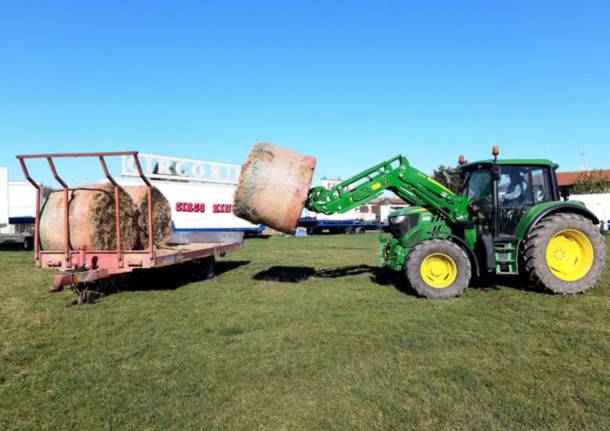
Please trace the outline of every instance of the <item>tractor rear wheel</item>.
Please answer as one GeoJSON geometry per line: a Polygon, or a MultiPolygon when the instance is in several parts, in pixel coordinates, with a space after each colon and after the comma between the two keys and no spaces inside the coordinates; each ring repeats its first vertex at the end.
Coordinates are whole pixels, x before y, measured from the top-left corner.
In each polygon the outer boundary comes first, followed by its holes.
{"type": "Polygon", "coordinates": [[[406,276],[411,286],[420,296],[431,299],[440,299],[460,296],[468,285],[471,277],[471,263],[465,252],[456,244],[447,240],[434,239],[425,241],[417,245],[409,255],[405,264],[405,270],[406,276]]]}
{"type": "Polygon", "coordinates": [[[571,294],[583,292],[595,285],[604,271],[607,258],[607,252],[604,238],[590,220],[579,215],[571,213],[561,213],[544,218],[539,224],[532,229],[525,243],[523,255],[526,270],[532,282],[551,292],[562,294],[571,294]]]}

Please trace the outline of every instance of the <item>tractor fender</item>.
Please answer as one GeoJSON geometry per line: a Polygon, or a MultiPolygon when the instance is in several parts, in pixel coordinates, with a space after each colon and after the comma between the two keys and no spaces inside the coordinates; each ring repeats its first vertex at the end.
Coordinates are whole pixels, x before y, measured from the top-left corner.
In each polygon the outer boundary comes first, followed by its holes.
{"type": "Polygon", "coordinates": [[[537,213],[531,221],[525,226],[524,235],[520,235],[521,239],[527,238],[531,230],[542,220],[550,215],[560,213],[574,213],[583,216],[588,219],[594,224],[600,223],[599,222],[598,218],[589,210],[583,205],[571,203],[559,203],[559,204],[550,206],[537,213]]]}

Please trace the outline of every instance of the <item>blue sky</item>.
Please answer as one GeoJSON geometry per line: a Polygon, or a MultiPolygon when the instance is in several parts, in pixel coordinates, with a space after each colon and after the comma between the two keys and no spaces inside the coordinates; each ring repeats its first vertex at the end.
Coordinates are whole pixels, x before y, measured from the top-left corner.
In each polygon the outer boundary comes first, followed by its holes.
{"type": "MultiPolygon", "coordinates": [[[[427,1],[227,1],[159,2],[149,1],[41,2],[0,0],[0,166],[9,166],[11,179],[22,178],[13,157],[18,153],[136,149],[145,152],[237,163],[241,163],[255,142],[264,140],[318,157],[316,176],[347,176],[398,153],[406,154],[414,165],[428,173],[439,164],[454,164],[459,153],[471,160],[488,157],[491,145],[500,145],[504,157],[548,157],[559,163],[562,170],[579,169],[579,152],[585,150],[588,168],[610,168],[610,1],[441,2],[427,1]]],[[[87,175],[85,167],[74,165],[69,176],[87,175]]]]}

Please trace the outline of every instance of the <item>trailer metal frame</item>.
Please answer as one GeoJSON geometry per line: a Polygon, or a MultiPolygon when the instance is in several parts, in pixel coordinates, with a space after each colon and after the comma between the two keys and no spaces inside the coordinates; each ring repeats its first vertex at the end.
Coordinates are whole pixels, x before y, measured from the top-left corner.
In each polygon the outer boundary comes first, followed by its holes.
{"type": "Polygon", "coordinates": [[[196,243],[159,249],[155,249],[153,238],[153,209],[152,184],[143,172],[137,151],[60,153],[16,155],[25,177],[36,189],[36,212],[34,232],[34,251],[36,266],[40,268],[53,268],[61,271],[54,278],[51,290],[56,291],[68,286],[86,285],[111,276],[141,269],[157,268],[210,257],[240,248],[243,242],[226,243],[196,243]],[[104,175],[113,186],[114,190],[116,245],[115,250],[90,250],[83,247],[77,250],[72,249],[70,243],[69,192],[74,189],[67,184],[58,173],[54,161],[58,158],[98,158],[104,175]],[[105,158],[114,156],[132,156],[139,176],[148,189],[148,242],[146,250],[126,250],[122,247],[120,211],[120,186],[109,171],[105,158]],[[32,159],[46,159],[53,176],[63,189],[64,205],[64,245],[62,250],[41,250],[39,236],[41,212],[41,185],[30,176],[26,161],[32,159]]]}

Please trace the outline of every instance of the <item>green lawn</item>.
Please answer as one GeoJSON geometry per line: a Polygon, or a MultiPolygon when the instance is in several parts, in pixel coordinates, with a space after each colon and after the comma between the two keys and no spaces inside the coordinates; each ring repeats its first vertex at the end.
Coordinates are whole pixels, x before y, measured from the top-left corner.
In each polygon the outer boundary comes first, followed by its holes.
{"type": "Polygon", "coordinates": [[[73,296],[69,290],[54,295],[47,292],[54,272],[34,269],[31,252],[0,250],[0,429],[161,429],[316,429],[487,429],[610,430],[610,273],[589,293],[575,296],[551,296],[518,285],[473,287],[454,300],[428,301],[398,289],[385,281],[376,265],[376,234],[247,240],[243,249],[218,260],[219,275],[211,280],[186,282],[185,272],[169,271],[135,281],[132,289],[108,295],[92,305],[70,306],[73,296]]]}

